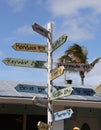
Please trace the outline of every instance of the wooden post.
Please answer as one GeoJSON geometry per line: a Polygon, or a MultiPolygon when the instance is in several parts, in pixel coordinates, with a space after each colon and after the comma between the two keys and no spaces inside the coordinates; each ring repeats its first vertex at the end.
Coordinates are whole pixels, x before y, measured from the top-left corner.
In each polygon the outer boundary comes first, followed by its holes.
{"type": "Polygon", "coordinates": [[[53,109],[53,103],[51,99],[52,91],[52,81],[50,79],[50,73],[52,69],[52,61],[53,63],[52,58],[51,48],[52,46],[52,25],[53,24],[49,23],[48,22],[47,29],[50,33],[49,32],[49,36],[47,40],[48,44],[48,105],[47,109],[48,121],[48,125],[50,126],[48,130],[52,130],[53,128],[52,123],[53,109]]]}

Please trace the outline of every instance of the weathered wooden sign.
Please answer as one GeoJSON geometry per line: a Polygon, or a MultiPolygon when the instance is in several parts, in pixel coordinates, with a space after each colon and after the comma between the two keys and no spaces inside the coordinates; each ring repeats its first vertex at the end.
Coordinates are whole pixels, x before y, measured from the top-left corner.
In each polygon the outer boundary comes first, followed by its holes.
{"type": "Polygon", "coordinates": [[[60,66],[64,66],[65,70],[72,71],[87,71],[88,72],[92,69],[93,65],[91,64],[77,63],[73,63],[67,62],[69,63],[57,63],[58,68],[60,66]]]}
{"type": "Polygon", "coordinates": [[[15,86],[15,89],[19,92],[24,92],[31,93],[35,93],[40,94],[38,93],[43,94],[47,94],[46,90],[47,88],[48,87],[44,86],[39,85],[41,86],[37,85],[36,85],[22,84],[17,84],[19,85],[15,86]]]}
{"type": "Polygon", "coordinates": [[[84,88],[80,87],[82,88],[77,87],[73,87],[73,91],[72,94],[75,95],[81,95],[88,96],[92,96],[96,93],[95,92],[92,88],[84,88]]]}
{"type": "Polygon", "coordinates": [[[42,61],[30,60],[23,59],[11,58],[5,58],[3,61],[6,65],[13,66],[25,67],[34,68],[47,69],[45,65],[43,65],[47,62],[46,61],[42,61]]]}
{"type": "Polygon", "coordinates": [[[50,80],[53,80],[60,76],[64,73],[64,66],[61,66],[57,68],[52,70],[52,72],[50,74],[50,80]]]}
{"type": "Polygon", "coordinates": [[[59,40],[58,38],[52,45],[52,50],[50,51],[53,51],[57,49],[59,47],[66,42],[67,39],[67,35],[64,34],[64,36],[63,34],[60,38],[59,36],[59,40]]]}
{"type": "Polygon", "coordinates": [[[62,110],[64,111],[55,112],[53,115],[53,121],[57,121],[69,118],[72,116],[73,112],[74,111],[70,108],[71,109],[62,110]]]}
{"type": "Polygon", "coordinates": [[[48,38],[48,34],[51,33],[46,29],[36,23],[35,22],[32,26],[33,30],[42,35],[48,38]]]}
{"type": "Polygon", "coordinates": [[[68,87],[64,88],[60,90],[53,92],[52,95],[51,99],[53,100],[67,96],[68,96],[72,93],[73,89],[72,87],[68,87]]]}
{"type": "Polygon", "coordinates": [[[41,107],[45,107],[46,108],[48,104],[48,102],[47,98],[42,97],[38,97],[34,96],[32,99],[33,104],[34,104],[41,107]]]}
{"type": "Polygon", "coordinates": [[[11,47],[14,49],[18,51],[22,51],[35,52],[41,52],[46,53],[47,52],[46,47],[48,46],[45,45],[35,44],[21,43],[16,43],[11,47]]]}
{"type": "Polygon", "coordinates": [[[49,126],[49,125],[41,121],[39,121],[37,125],[38,129],[39,130],[48,130],[49,126]]]}

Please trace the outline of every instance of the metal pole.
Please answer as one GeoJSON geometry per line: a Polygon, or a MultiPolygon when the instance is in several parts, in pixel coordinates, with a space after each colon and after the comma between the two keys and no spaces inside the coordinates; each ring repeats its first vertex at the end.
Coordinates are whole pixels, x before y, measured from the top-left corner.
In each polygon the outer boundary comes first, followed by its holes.
{"type": "Polygon", "coordinates": [[[47,109],[48,123],[49,127],[50,126],[48,130],[52,130],[53,129],[52,126],[52,122],[53,108],[53,104],[52,100],[50,100],[52,92],[52,81],[50,81],[50,75],[52,68],[52,55],[51,51],[52,39],[52,24],[50,23],[48,23],[47,26],[48,31],[50,32],[47,40],[48,46],[48,105],[47,109]]]}

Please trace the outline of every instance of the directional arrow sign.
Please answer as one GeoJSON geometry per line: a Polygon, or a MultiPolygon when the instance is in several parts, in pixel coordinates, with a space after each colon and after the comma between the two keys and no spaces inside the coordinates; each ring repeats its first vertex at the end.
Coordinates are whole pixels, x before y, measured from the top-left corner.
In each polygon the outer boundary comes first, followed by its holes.
{"type": "Polygon", "coordinates": [[[72,93],[73,89],[72,87],[68,87],[64,88],[60,90],[53,92],[52,95],[51,99],[53,100],[67,96],[68,96],[72,93]]]}
{"type": "Polygon", "coordinates": [[[65,35],[63,35],[60,37],[58,37],[60,38],[56,40],[52,45],[52,51],[56,50],[56,49],[62,45],[62,44],[66,42],[67,38],[67,35],[63,34],[65,35]]]}
{"type": "Polygon", "coordinates": [[[34,85],[24,84],[17,84],[17,86],[15,86],[15,89],[19,92],[25,92],[30,93],[43,94],[47,94],[46,89],[48,88],[45,86],[34,85]]]}
{"type": "Polygon", "coordinates": [[[88,64],[80,63],[72,63],[68,62],[66,63],[57,63],[57,66],[64,66],[65,68],[65,70],[72,71],[85,71],[89,72],[92,68],[93,67],[92,64],[88,64]]]}
{"type": "Polygon", "coordinates": [[[56,78],[60,76],[64,73],[64,66],[61,66],[57,68],[52,70],[52,72],[50,74],[50,80],[54,80],[56,78]]]}
{"type": "Polygon", "coordinates": [[[11,47],[14,49],[18,51],[23,51],[36,52],[41,52],[46,53],[47,52],[46,49],[47,46],[45,45],[34,44],[20,43],[16,43],[11,47]]]}
{"type": "Polygon", "coordinates": [[[96,93],[95,92],[92,88],[81,88],[83,87],[79,88],[80,87],[76,88],[78,87],[73,87],[73,93],[71,94],[76,95],[81,95],[88,96],[92,96],[96,93]]]}
{"type": "Polygon", "coordinates": [[[42,35],[48,38],[49,31],[36,23],[35,22],[32,26],[33,30],[42,35]]]}
{"type": "Polygon", "coordinates": [[[38,106],[45,107],[46,108],[48,104],[48,100],[46,98],[38,97],[34,96],[32,100],[33,103],[38,106]]]}
{"type": "Polygon", "coordinates": [[[72,109],[70,109],[72,108],[68,109],[54,113],[53,116],[53,121],[56,121],[66,119],[71,117],[73,113],[72,109]]]}
{"type": "Polygon", "coordinates": [[[39,130],[48,130],[49,126],[49,125],[41,121],[39,121],[37,125],[38,129],[39,130]]]}
{"type": "Polygon", "coordinates": [[[47,69],[45,65],[43,65],[47,62],[46,61],[42,61],[30,60],[23,59],[11,58],[6,58],[2,61],[7,65],[12,66],[26,67],[32,68],[36,68],[47,69]]]}

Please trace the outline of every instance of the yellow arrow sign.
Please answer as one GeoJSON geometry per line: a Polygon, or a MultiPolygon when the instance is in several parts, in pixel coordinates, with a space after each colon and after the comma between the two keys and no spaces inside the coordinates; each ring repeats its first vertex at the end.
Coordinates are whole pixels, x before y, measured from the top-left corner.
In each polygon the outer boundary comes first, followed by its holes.
{"type": "Polygon", "coordinates": [[[38,129],[39,130],[48,130],[49,126],[49,125],[41,121],[39,121],[37,125],[38,129]]]}
{"type": "Polygon", "coordinates": [[[64,66],[61,66],[57,68],[52,70],[51,74],[50,75],[50,80],[54,80],[56,78],[60,76],[64,73],[64,66]]]}
{"type": "Polygon", "coordinates": [[[47,46],[45,45],[35,44],[21,43],[16,43],[11,47],[14,49],[18,51],[23,51],[36,52],[41,52],[46,53],[47,52],[46,49],[47,46]]]}

